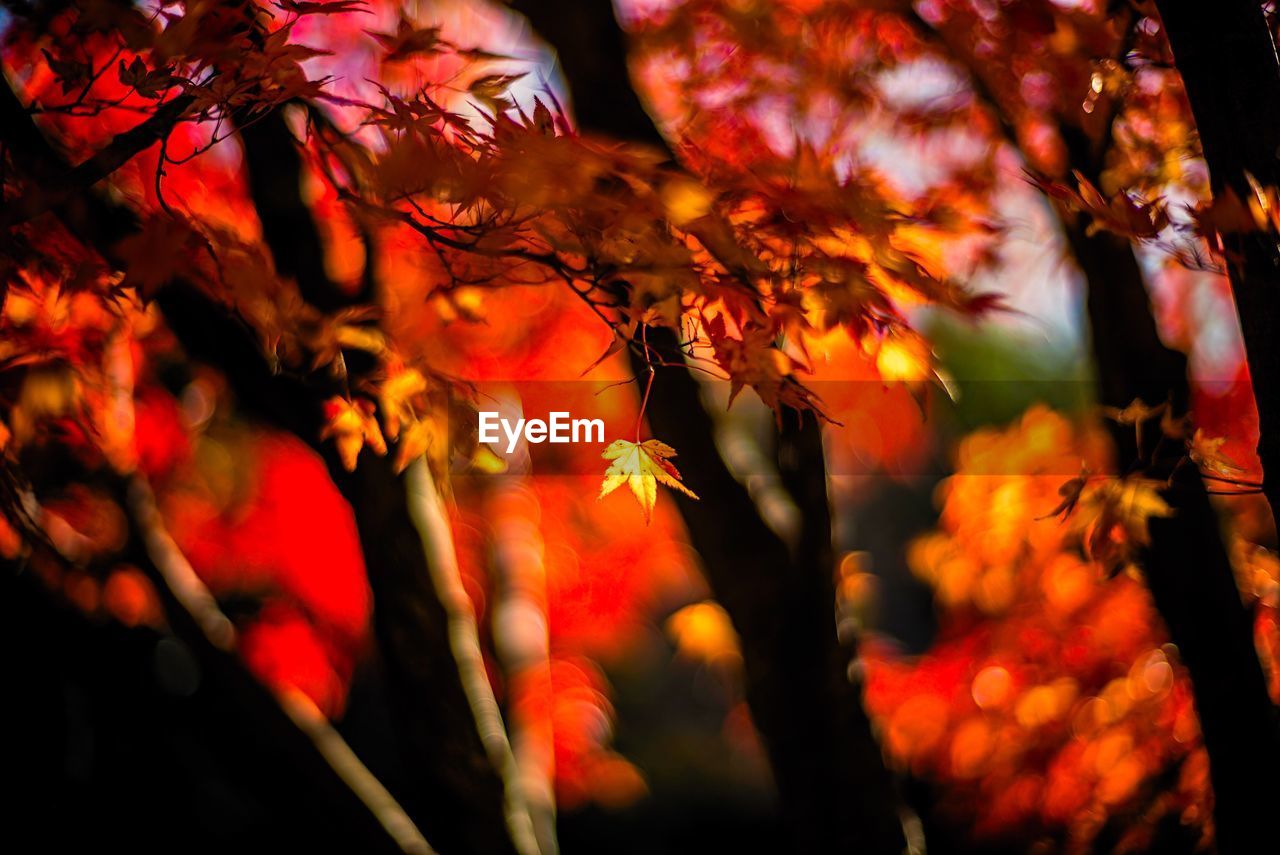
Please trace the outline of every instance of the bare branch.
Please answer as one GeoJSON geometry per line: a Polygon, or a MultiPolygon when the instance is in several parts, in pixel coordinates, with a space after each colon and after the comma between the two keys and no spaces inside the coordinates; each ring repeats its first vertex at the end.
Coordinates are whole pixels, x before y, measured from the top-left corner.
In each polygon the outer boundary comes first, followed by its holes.
{"type": "Polygon", "coordinates": [[[486,672],[473,606],[463,585],[451,528],[444,506],[426,462],[420,458],[410,465],[405,472],[410,515],[421,537],[436,592],[448,615],[448,636],[470,708],[491,763],[504,780],[506,822],[521,855],[536,855],[540,851],[528,806],[518,781],[519,772],[499,706],[486,672]]]}

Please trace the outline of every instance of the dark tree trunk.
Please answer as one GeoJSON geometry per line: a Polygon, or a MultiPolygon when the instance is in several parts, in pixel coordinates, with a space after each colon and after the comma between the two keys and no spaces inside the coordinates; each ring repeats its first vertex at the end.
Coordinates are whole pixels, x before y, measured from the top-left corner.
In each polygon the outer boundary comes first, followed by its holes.
{"type": "Polygon", "coordinates": [[[262,226],[264,242],[270,247],[278,273],[296,280],[304,300],[324,312],[331,312],[351,302],[329,279],[324,266],[324,248],[309,209],[302,197],[302,164],[297,145],[286,124],[281,109],[277,109],[253,122],[244,122],[240,134],[251,195],[262,226]]]}
{"type": "MultiPolygon", "coordinates": [[[[1266,832],[1260,805],[1277,802],[1280,789],[1270,776],[1253,774],[1256,769],[1280,768],[1276,721],[1252,636],[1252,614],[1242,605],[1216,512],[1195,467],[1182,466],[1164,496],[1176,515],[1150,523],[1151,546],[1143,564],[1154,602],[1189,673],[1210,759],[1218,839],[1224,851],[1237,851],[1266,832]]],[[[1100,404],[1120,409],[1138,399],[1153,407],[1168,403],[1179,416],[1191,406],[1186,357],[1162,344],[1142,275],[1129,240],[1106,233],[1088,234],[1084,217],[1078,215],[1063,222],[1068,243],[1087,284],[1086,301],[1100,404]]],[[[1111,426],[1121,473],[1149,466],[1154,477],[1168,476],[1183,453],[1174,443],[1142,461],[1132,426],[1111,426]]],[[[1109,131],[1098,141],[1065,124],[1060,127],[1071,167],[1097,185],[1103,168],[1109,131]]],[[[1274,360],[1280,344],[1265,333],[1248,337],[1250,362],[1274,360]]],[[[1018,139],[999,104],[984,90],[977,67],[970,70],[1014,145],[1018,139]]],[[[1157,418],[1143,432],[1147,438],[1161,435],[1157,418]]],[[[1218,10],[1198,5],[1203,17],[1213,17],[1218,10]]],[[[967,66],[967,55],[959,48],[956,53],[967,66]]],[[[1262,394],[1280,395],[1274,386],[1262,394]]],[[[1213,61],[1231,63],[1226,54],[1213,61]]],[[[1194,4],[1178,1],[1183,10],[1194,4]]]]}
{"type": "MultiPolygon", "coordinates": [[[[1252,0],[1221,0],[1212,4],[1192,0],[1156,0],[1190,104],[1216,196],[1231,189],[1243,201],[1253,194],[1248,175],[1265,188],[1280,187],[1280,74],[1275,45],[1261,4],[1252,0]]],[[[1261,429],[1258,451],[1264,468],[1264,492],[1275,514],[1280,507],[1280,248],[1274,231],[1224,235],[1231,282],[1242,326],[1261,429]]]]}
{"type": "MultiPolygon", "coordinates": [[[[1273,836],[1265,806],[1280,803],[1280,782],[1258,770],[1280,768],[1280,731],[1253,640],[1253,616],[1241,601],[1218,514],[1194,465],[1180,465],[1184,452],[1181,443],[1146,440],[1147,448],[1138,448],[1134,426],[1111,425],[1121,473],[1145,468],[1153,478],[1173,478],[1163,495],[1175,515],[1149,521],[1150,547],[1144,558],[1144,574],[1156,606],[1190,676],[1196,708],[1209,757],[1217,842],[1223,852],[1249,851],[1273,836]]],[[[1102,405],[1121,409],[1137,399],[1153,407],[1167,403],[1179,417],[1191,406],[1186,357],[1161,342],[1142,274],[1129,240],[1104,232],[1088,235],[1083,214],[1066,223],[1067,238],[1089,283],[1086,303],[1102,405]]],[[[1104,157],[1070,128],[1062,131],[1073,166],[1097,185],[1104,157]]],[[[1144,426],[1144,437],[1161,436],[1158,416],[1144,426]]]]}
{"type": "MultiPolygon", "coordinates": [[[[1253,643],[1253,617],[1241,602],[1217,516],[1195,467],[1180,467],[1165,495],[1176,515],[1151,521],[1146,573],[1153,597],[1190,676],[1210,765],[1218,846],[1222,852],[1249,852],[1276,845],[1269,812],[1280,802],[1280,783],[1270,771],[1280,768],[1280,726],[1253,643]]],[[[1207,4],[1181,0],[1157,1],[1189,98],[1217,195],[1231,190],[1243,200],[1252,192],[1247,175],[1272,188],[1280,175],[1280,72],[1271,35],[1259,4],[1246,0],[1207,4]]],[[[1105,395],[1125,392],[1153,404],[1151,380],[1164,376],[1177,414],[1190,403],[1185,371],[1159,340],[1129,243],[1099,236],[1072,239],[1086,257],[1092,254],[1089,310],[1105,395]],[[1116,354],[1117,346],[1133,352],[1116,354]]],[[[1229,272],[1242,325],[1261,426],[1259,452],[1266,474],[1264,492],[1274,512],[1280,493],[1280,258],[1273,234],[1226,235],[1229,272]]],[[[1155,470],[1169,472],[1177,462],[1156,454],[1155,470]]],[[[1086,159],[1085,174],[1096,181],[1100,164],[1086,159]]],[[[1116,397],[1103,403],[1124,407],[1126,402],[1116,397]]],[[[1130,464],[1122,447],[1121,465],[1130,464]]]]}
{"type": "Polygon", "coordinates": [[[397,853],[402,851],[271,696],[234,656],[213,647],[162,585],[167,614],[176,635],[94,620],[55,599],[30,570],[4,560],[0,567],[0,662],[12,700],[0,715],[4,728],[3,758],[7,773],[22,782],[6,813],[5,837],[49,852],[100,851],[109,841],[126,842],[131,852],[326,851],[397,853]]]}
{"type": "Polygon", "coordinates": [[[767,751],[785,815],[798,852],[900,853],[905,847],[898,796],[861,703],[861,684],[849,676],[855,650],[852,640],[842,643],[836,632],[833,566],[824,467],[812,463],[821,456],[821,433],[811,414],[797,427],[792,411],[779,439],[779,461],[783,479],[803,513],[800,539],[791,549],[762,520],[751,496],[726,467],[714,442],[714,423],[702,404],[697,381],[683,368],[673,332],[650,328],[647,343],[676,367],[660,369],[652,388],[646,416],[655,435],[679,449],[681,471],[702,496],[700,502],[673,493],[716,599],[724,606],[740,636],[748,704],[767,751]]]}
{"type": "MultiPolygon", "coordinates": [[[[1215,826],[1221,852],[1247,851],[1273,834],[1267,806],[1280,803],[1280,787],[1269,770],[1280,768],[1280,743],[1277,739],[1277,723],[1253,640],[1253,616],[1242,603],[1217,515],[1195,466],[1182,465],[1163,495],[1175,514],[1167,519],[1153,518],[1149,525],[1151,545],[1143,561],[1145,577],[1157,608],[1188,671],[1210,763],[1215,802],[1215,826]]],[[[1088,308],[1101,404],[1122,409],[1137,398],[1154,407],[1170,401],[1176,412],[1185,412],[1189,397],[1184,356],[1165,347],[1159,339],[1141,273],[1128,240],[1104,232],[1085,237],[1083,222],[1068,224],[1068,236],[1079,264],[1088,276],[1088,308]]],[[[1149,469],[1153,478],[1169,477],[1184,452],[1180,444],[1166,442],[1167,450],[1151,452],[1160,428],[1157,416],[1144,429],[1145,458],[1140,460],[1133,425],[1112,425],[1120,472],[1149,469]]]]}
{"type": "MultiPolygon", "coordinates": [[[[646,414],[654,435],[678,448],[685,478],[702,496],[701,502],[674,495],[714,593],[729,614],[742,642],[747,700],[767,751],[785,816],[799,852],[900,853],[905,847],[899,798],[862,705],[861,684],[849,676],[856,651],[852,638],[843,643],[836,633],[834,573],[826,472],[820,426],[810,413],[799,423],[795,412],[778,435],[778,463],[783,482],[802,514],[798,541],[790,547],[765,524],[752,498],[727,468],[714,442],[714,423],[703,405],[696,380],[681,365],[683,359],[671,330],[649,328],[646,342],[675,368],[661,369],[653,384],[646,414]]],[[[630,83],[626,42],[609,1],[523,0],[512,5],[529,18],[536,32],[554,48],[570,89],[576,121],[586,131],[671,151],[630,83]]],[[[647,376],[647,365],[632,359],[638,376],[647,376]]]]}
{"type": "MultiPolygon", "coordinates": [[[[389,690],[411,789],[397,794],[441,853],[516,853],[506,824],[504,784],[487,755],[453,656],[448,633],[448,615],[435,590],[420,536],[410,517],[405,477],[395,474],[390,457],[363,453],[354,472],[347,472],[331,446],[320,446],[336,485],[353,508],[374,600],[374,625],[389,690]]],[[[316,224],[301,195],[301,158],[279,108],[241,132],[253,200],[277,269],[295,277],[306,301],[329,312],[353,302],[328,277],[323,264],[323,246],[316,224]]],[[[347,354],[347,369],[357,377],[362,354],[347,354]]],[[[302,438],[315,445],[318,430],[302,438]]]]}

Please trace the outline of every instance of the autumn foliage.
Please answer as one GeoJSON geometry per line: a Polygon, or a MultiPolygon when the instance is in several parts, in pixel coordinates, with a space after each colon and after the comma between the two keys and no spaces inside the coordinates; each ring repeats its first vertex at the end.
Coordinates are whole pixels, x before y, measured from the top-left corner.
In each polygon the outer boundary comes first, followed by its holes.
{"type": "MultiPolygon", "coordinates": [[[[560,831],[589,851],[647,845],[690,814],[680,790],[724,790],[734,849],[786,841],[798,851],[898,851],[926,840],[1015,851],[1228,851],[1262,828],[1241,765],[1279,747],[1280,632],[1269,473],[1277,433],[1258,275],[1280,225],[1276,175],[1224,173],[1189,62],[1162,22],[1163,3],[777,0],[599,4],[278,0],[10,2],[0,14],[0,231],[0,544],[13,637],[30,639],[33,719],[61,720],[65,699],[39,680],[50,674],[109,711],[117,693],[83,676],[72,636],[138,674],[130,713],[86,713],[89,729],[162,770],[173,754],[209,792],[246,792],[243,826],[225,823],[228,847],[288,838],[290,810],[316,813],[313,834],[363,851],[556,853],[560,831]],[[606,424],[605,443],[499,448],[477,441],[478,411],[589,413],[606,424]],[[121,735],[170,694],[202,722],[156,743],[121,735]],[[904,493],[929,519],[876,531],[876,506],[904,493]],[[200,740],[208,722],[224,722],[216,751],[200,740]],[[263,761],[250,733],[285,753],[263,761]],[[893,635],[929,636],[910,653],[893,635]]],[[[75,809],[111,792],[118,765],[91,760],[75,809]]],[[[60,752],[61,731],[31,744],[60,752]]]]}

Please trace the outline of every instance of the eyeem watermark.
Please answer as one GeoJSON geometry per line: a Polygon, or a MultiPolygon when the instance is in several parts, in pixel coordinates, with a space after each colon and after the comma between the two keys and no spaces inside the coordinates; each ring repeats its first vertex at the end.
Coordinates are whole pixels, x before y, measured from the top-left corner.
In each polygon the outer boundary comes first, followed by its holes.
{"type": "Polygon", "coordinates": [[[504,418],[496,411],[479,411],[478,416],[478,442],[486,444],[497,444],[505,437],[507,454],[514,453],[522,437],[529,444],[552,443],[603,443],[605,426],[603,419],[573,419],[567,411],[555,411],[548,413],[548,420],[519,418],[515,420],[504,418]]]}

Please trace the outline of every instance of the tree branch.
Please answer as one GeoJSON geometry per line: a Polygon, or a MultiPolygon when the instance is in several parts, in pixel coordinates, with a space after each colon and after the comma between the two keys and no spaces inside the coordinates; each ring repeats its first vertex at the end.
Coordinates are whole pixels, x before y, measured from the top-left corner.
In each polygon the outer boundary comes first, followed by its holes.
{"type": "Polygon", "coordinates": [[[443,502],[424,459],[417,459],[405,471],[405,487],[408,493],[410,516],[421,539],[436,592],[448,616],[448,637],[470,707],[490,761],[506,784],[505,803],[506,822],[518,851],[535,855],[540,851],[531,816],[519,783],[519,771],[499,706],[487,674],[472,603],[463,585],[450,523],[443,502]]]}
{"type": "MultiPolygon", "coordinates": [[[[142,476],[135,475],[127,487],[127,504],[149,561],[150,576],[161,583],[172,623],[197,629],[206,644],[221,653],[232,654],[235,646],[235,632],[231,621],[221,610],[213,596],[197,575],[164,526],[150,486],[142,476]],[[173,613],[176,608],[184,611],[175,623],[173,613]]],[[[385,831],[406,855],[435,855],[422,834],[403,809],[364,765],[311,701],[299,692],[278,698],[281,708],[298,730],[310,740],[317,753],[377,820],[385,831]]],[[[200,644],[200,638],[187,638],[188,643],[200,644]]]]}
{"type": "MultiPolygon", "coordinates": [[[[0,79],[0,133],[7,144],[7,151],[17,169],[36,183],[59,181],[71,168],[62,154],[54,149],[36,124],[27,108],[23,105],[7,79],[0,79]]],[[[59,217],[70,230],[105,257],[111,257],[114,246],[119,240],[137,230],[138,220],[132,211],[108,201],[98,194],[84,192],[65,196],[54,206],[59,217]]]]}
{"type": "MultiPolygon", "coordinates": [[[[0,228],[10,228],[28,221],[43,213],[62,206],[72,197],[81,194],[122,167],[134,157],[167,137],[195,100],[193,96],[181,95],[160,105],[148,118],[129,130],[115,136],[112,141],[92,156],[74,167],[54,173],[38,173],[39,179],[28,191],[8,205],[0,218],[0,228]]],[[[8,95],[0,105],[6,122],[17,121],[21,128],[29,124],[11,115],[17,100],[7,85],[8,95]]],[[[23,110],[24,114],[29,118],[29,111],[23,110]]]]}

